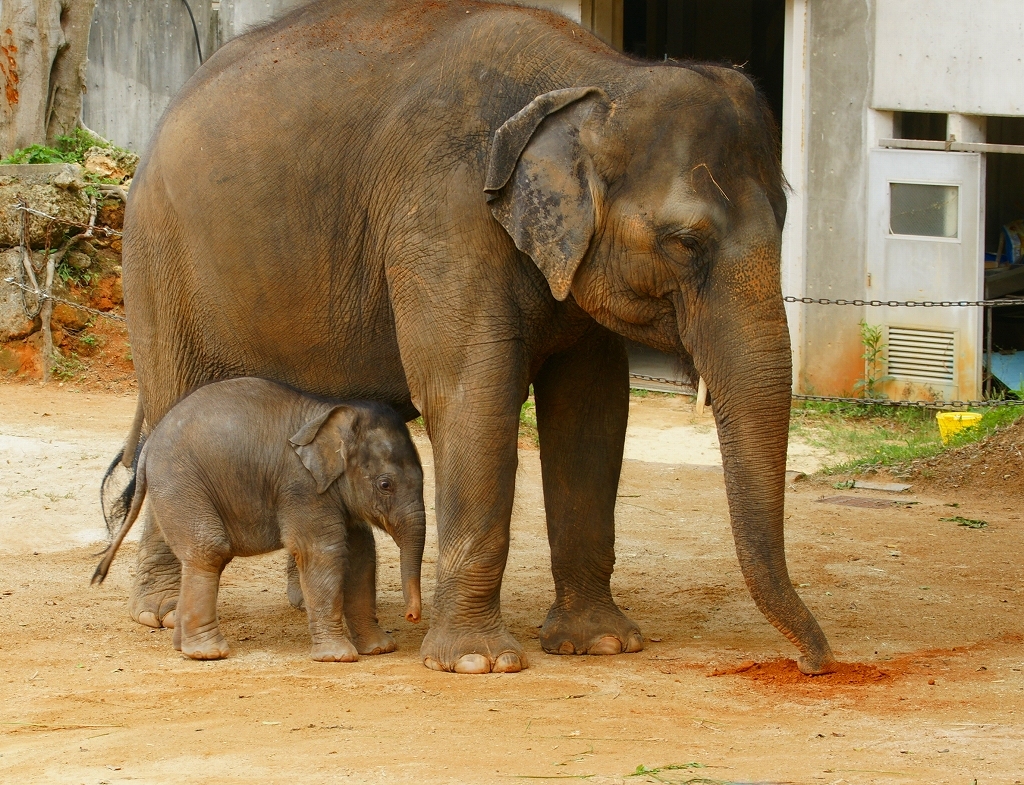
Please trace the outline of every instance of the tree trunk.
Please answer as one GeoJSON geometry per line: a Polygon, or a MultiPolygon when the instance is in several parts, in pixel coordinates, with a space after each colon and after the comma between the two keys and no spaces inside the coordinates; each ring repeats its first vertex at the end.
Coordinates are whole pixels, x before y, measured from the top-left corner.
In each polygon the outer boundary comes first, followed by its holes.
{"type": "Polygon", "coordinates": [[[91,21],[96,0],[2,0],[0,7],[0,78],[3,82],[3,94],[0,100],[0,155],[7,156],[14,150],[33,144],[52,144],[57,136],[71,132],[80,120],[82,95],[86,88],[85,73],[91,21]]]}

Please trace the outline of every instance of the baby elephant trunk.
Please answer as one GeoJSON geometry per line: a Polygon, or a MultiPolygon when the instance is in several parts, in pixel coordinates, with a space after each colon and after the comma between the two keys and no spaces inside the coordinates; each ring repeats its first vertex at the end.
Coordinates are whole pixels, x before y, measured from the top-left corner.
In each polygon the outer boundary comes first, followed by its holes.
{"type": "Polygon", "coordinates": [[[421,616],[421,568],[425,539],[425,515],[422,511],[406,518],[400,528],[396,540],[401,552],[400,564],[403,593],[406,606],[405,618],[410,622],[419,623],[421,616]]]}

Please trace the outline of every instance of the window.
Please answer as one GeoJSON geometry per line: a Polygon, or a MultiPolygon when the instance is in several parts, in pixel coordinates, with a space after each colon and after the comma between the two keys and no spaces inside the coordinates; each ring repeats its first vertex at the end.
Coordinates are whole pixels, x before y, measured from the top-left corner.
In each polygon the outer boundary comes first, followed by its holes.
{"type": "Polygon", "coordinates": [[[890,186],[890,234],[957,239],[959,220],[959,186],[892,182],[890,186]]]}

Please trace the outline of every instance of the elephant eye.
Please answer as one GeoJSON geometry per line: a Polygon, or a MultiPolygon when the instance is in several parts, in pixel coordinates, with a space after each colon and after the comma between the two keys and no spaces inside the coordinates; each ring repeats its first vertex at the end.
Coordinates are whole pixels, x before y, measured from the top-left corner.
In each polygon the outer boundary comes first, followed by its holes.
{"type": "Polygon", "coordinates": [[[383,475],[376,478],[375,484],[377,489],[382,493],[389,494],[394,490],[394,483],[393,479],[386,475],[383,475]]]}
{"type": "Polygon", "coordinates": [[[689,257],[696,257],[701,255],[704,250],[704,245],[700,238],[688,232],[681,231],[669,234],[664,237],[662,241],[663,245],[670,254],[677,255],[683,255],[689,257]]]}

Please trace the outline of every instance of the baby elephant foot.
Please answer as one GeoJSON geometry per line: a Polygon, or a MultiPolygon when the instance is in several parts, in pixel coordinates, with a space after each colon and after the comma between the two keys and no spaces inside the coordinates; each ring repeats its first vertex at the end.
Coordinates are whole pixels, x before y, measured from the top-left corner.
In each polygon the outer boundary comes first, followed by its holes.
{"type": "Polygon", "coordinates": [[[340,639],[314,643],[310,655],[312,660],[322,662],[356,662],[359,658],[359,652],[349,639],[340,639]]]}
{"type": "Polygon", "coordinates": [[[381,628],[375,628],[353,636],[355,647],[360,655],[379,655],[394,652],[398,648],[395,639],[381,628]]]}
{"type": "Polygon", "coordinates": [[[433,670],[470,674],[489,673],[509,673],[518,672],[528,667],[526,655],[517,640],[502,627],[489,633],[454,633],[432,625],[421,647],[421,654],[425,666],[433,670]]]}
{"type": "Polygon", "coordinates": [[[637,625],[625,616],[612,602],[607,606],[598,608],[574,609],[556,606],[552,607],[542,628],[540,638],[542,648],[548,653],[567,655],[577,654],[608,655],[637,652],[643,649],[644,641],[637,625]]]}
{"type": "MultiPolygon", "coordinates": [[[[229,654],[230,648],[225,638],[217,630],[211,633],[180,638],[180,649],[182,654],[191,659],[202,660],[213,660],[226,658],[229,654]]],[[[175,642],[179,640],[176,633],[175,642]]]]}

